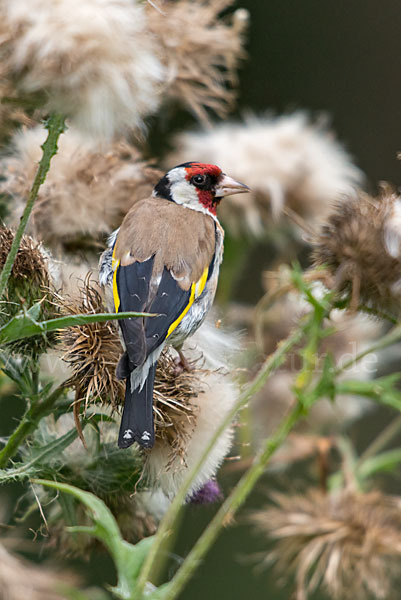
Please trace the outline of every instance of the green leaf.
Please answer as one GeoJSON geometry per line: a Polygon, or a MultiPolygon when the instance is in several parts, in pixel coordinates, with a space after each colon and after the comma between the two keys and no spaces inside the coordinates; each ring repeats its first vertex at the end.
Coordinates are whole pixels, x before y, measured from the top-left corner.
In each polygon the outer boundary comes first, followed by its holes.
{"type": "Polygon", "coordinates": [[[57,458],[76,438],[78,434],[76,429],[74,428],[59,438],[42,447],[33,448],[26,461],[16,464],[13,468],[0,470],[0,484],[15,480],[19,480],[36,475],[41,471],[41,466],[46,460],[47,464],[53,458],[57,458]]]}
{"type": "Polygon", "coordinates": [[[349,380],[336,383],[336,394],[348,394],[366,397],[380,404],[390,406],[401,413],[401,391],[396,387],[401,378],[401,372],[389,375],[371,381],[349,380]]]}
{"type": "Polygon", "coordinates": [[[94,523],[92,527],[76,527],[67,529],[74,532],[82,531],[95,537],[104,543],[114,561],[117,570],[118,578],[117,586],[111,588],[113,594],[122,600],[138,600],[135,591],[137,578],[141,567],[153,542],[153,536],[144,539],[135,545],[129,544],[122,537],[114,517],[103,501],[91,493],[82,490],[70,485],[44,480],[33,480],[34,483],[55,489],[61,492],[71,495],[84,504],[90,513],[94,523]]]}
{"type": "Polygon", "coordinates": [[[32,312],[32,310],[39,305],[35,304],[29,311],[22,312],[14,317],[0,329],[0,344],[5,344],[20,339],[36,335],[45,334],[59,329],[91,323],[102,322],[112,320],[118,320],[127,318],[146,317],[158,316],[156,314],[136,312],[106,313],[70,315],[56,318],[41,322],[37,321],[37,315],[36,310],[32,312]]]}
{"type": "Polygon", "coordinates": [[[381,453],[377,455],[370,457],[363,461],[357,470],[357,475],[359,479],[366,479],[378,472],[391,472],[395,470],[401,462],[401,448],[395,448],[381,453]]]}
{"type": "Polygon", "coordinates": [[[298,263],[294,262],[292,265],[291,276],[292,281],[295,287],[304,295],[306,300],[310,303],[313,308],[321,313],[330,312],[332,304],[333,292],[327,292],[320,298],[315,295],[314,284],[310,282],[305,281],[304,277],[304,273],[298,263]]]}
{"type": "Polygon", "coordinates": [[[25,357],[19,358],[14,358],[11,354],[4,352],[0,352],[0,362],[2,365],[2,370],[11,380],[15,382],[24,396],[29,397],[32,392],[32,376],[30,368],[30,363],[29,359],[25,357]]]}

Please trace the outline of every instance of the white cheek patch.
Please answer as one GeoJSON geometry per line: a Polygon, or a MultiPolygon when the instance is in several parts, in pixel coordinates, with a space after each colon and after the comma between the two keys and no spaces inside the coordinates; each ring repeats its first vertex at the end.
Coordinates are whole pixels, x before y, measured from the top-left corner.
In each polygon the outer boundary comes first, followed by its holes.
{"type": "Polygon", "coordinates": [[[188,181],[184,180],[172,184],[171,189],[172,196],[174,199],[174,201],[180,204],[199,205],[198,195],[195,188],[188,181]]]}
{"type": "Polygon", "coordinates": [[[173,169],[168,173],[168,177],[171,184],[171,193],[174,200],[177,204],[184,205],[192,209],[205,214],[211,217],[218,223],[218,218],[200,203],[197,191],[194,185],[190,184],[186,177],[187,173],[185,168],[181,167],[177,168],[173,169]]]}

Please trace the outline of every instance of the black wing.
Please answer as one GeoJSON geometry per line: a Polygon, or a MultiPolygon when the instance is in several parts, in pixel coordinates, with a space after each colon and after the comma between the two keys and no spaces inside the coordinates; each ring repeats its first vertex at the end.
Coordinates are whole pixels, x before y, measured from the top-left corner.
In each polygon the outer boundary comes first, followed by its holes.
{"type": "Polygon", "coordinates": [[[192,304],[195,293],[195,282],[188,291],[182,290],[167,268],[164,268],[156,294],[149,299],[150,282],[152,275],[154,256],[145,262],[135,262],[126,266],[117,266],[114,276],[113,289],[116,312],[126,312],[131,311],[157,313],[158,316],[146,318],[132,318],[121,320],[119,322],[126,348],[127,354],[125,363],[120,366],[119,378],[125,378],[129,372],[139,365],[143,364],[149,354],[155,350],[166,338],[170,329],[178,319],[182,318],[192,304]]]}

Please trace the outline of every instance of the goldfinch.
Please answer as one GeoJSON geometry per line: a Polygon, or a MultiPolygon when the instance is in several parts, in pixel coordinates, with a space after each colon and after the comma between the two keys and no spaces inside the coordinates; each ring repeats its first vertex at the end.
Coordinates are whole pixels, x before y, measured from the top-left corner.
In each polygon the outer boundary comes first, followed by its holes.
{"type": "Polygon", "coordinates": [[[109,310],[115,312],[138,311],[158,314],[154,317],[122,319],[118,322],[121,340],[125,351],[119,361],[116,371],[117,378],[126,381],[126,392],[118,442],[119,448],[127,448],[136,442],[146,449],[154,445],[153,402],[154,378],[158,359],[166,342],[179,349],[185,339],[196,331],[202,323],[214,299],[222,257],[224,232],[216,215],[217,206],[224,196],[249,191],[248,187],[227,176],[215,165],[189,162],[171,169],[156,185],[151,196],[135,204],[126,215],[120,228],[110,236],[109,247],[100,258],[99,279],[105,290],[109,310]]]}

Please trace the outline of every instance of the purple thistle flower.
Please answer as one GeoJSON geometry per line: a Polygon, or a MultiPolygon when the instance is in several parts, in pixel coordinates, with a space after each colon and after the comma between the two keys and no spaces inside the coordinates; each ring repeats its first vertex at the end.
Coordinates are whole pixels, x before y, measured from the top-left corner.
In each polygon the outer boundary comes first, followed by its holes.
{"type": "Polygon", "coordinates": [[[188,502],[192,504],[199,504],[197,505],[210,504],[216,502],[222,498],[222,492],[220,486],[216,480],[210,479],[199,489],[189,498],[188,502]]]}

